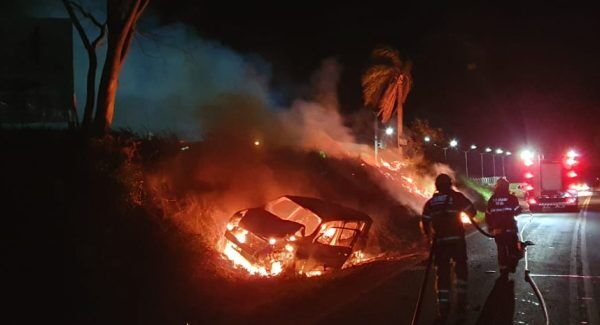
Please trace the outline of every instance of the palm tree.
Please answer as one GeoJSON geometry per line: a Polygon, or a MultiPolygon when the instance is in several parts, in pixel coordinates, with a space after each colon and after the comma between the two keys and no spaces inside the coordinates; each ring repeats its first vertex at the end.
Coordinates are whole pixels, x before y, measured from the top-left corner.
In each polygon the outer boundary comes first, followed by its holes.
{"type": "Polygon", "coordinates": [[[389,47],[381,47],[374,50],[371,55],[373,63],[362,76],[362,86],[364,103],[366,107],[374,110],[377,116],[381,118],[382,123],[387,123],[391,118],[395,110],[397,113],[397,135],[399,150],[405,143],[403,136],[403,105],[412,87],[412,77],[410,72],[412,67],[412,63],[401,59],[398,51],[389,47]]]}

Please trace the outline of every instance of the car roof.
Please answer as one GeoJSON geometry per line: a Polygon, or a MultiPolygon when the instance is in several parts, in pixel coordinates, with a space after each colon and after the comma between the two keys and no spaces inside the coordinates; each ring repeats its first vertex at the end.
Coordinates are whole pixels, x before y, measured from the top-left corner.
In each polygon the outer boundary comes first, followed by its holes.
{"type": "Polygon", "coordinates": [[[347,220],[359,220],[371,224],[372,220],[368,215],[362,212],[333,203],[325,201],[320,199],[308,197],[285,195],[284,197],[309,210],[317,215],[324,221],[347,220]]]}

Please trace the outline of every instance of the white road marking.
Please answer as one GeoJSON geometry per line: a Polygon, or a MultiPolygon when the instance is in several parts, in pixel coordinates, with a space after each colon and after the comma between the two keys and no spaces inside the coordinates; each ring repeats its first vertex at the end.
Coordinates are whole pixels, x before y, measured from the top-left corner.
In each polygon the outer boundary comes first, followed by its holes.
{"type": "MultiPolygon", "coordinates": [[[[577,302],[578,288],[578,281],[574,278],[570,278],[569,281],[569,323],[574,324],[578,323],[579,306],[577,302]]],[[[572,237],[570,257],[570,274],[578,274],[577,266],[578,262],[577,257],[577,245],[579,242],[579,234],[581,219],[581,211],[578,215],[576,220],[572,237]]],[[[585,202],[584,205],[585,208],[585,202]]]]}
{"type": "Polygon", "coordinates": [[[592,275],[588,276],[586,275],[572,274],[530,274],[531,277],[551,277],[570,278],[583,278],[596,279],[596,278],[600,279],[600,276],[596,276],[592,275]]]}
{"type": "MultiPolygon", "coordinates": [[[[581,256],[583,272],[583,276],[590,276],[589,262],[588,260],[586,240],[587,235],[586,231],[587,217],[588,207],[592,197],[589,197],[586,202],[584,206],[584,210],[582,214],[582,222],[580,238],[581,244],[580,251],[581,249],[581,256]]],[[[587,321],[592,324],[600,324],[600,318],[597,307],[595,299],[586,299],[586,308],[588,317],[587,321]]],[[[586,297],[594,297],[593,286],[590,277],[584,279],[584,291],[586,297]]]]}

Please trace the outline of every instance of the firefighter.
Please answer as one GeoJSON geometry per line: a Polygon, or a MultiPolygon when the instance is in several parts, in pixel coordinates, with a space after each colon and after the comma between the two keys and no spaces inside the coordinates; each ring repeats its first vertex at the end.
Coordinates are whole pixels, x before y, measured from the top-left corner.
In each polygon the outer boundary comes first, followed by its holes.
{"type": "Polygon", "coordinates": [[[421,229],[434,246],[434,261],[436,277],[436,285],[438,313],[438,320],[442,321],[447,318],[450,310],[451,272],[453,263],[456,279],[457,303],[459,315],[464,316],[467,305],[467,259],[465,233],[460,216],[463,211],[472,217],[476,215],[476,211],[471,201],[461,193],[453,190],[451,178],[445,174],[441,174],[435,179],[436,193],[425,204],[421,221],[421,229]]]}
{"type": "Polygon", "coordinates": [[[488,202],[485,219],[491,234],[494,235],[497,247],[499,268],[501,277],[507,278],[509,273],[515,273],[518,262],[523,257],[523,250],[518,238],[518,232],[517,223],[514,217],[520,214],[522,210],[517,197],[509,192],[509,183],[505,178],[501,178],[497,181],[494,193],[488,202]]]}

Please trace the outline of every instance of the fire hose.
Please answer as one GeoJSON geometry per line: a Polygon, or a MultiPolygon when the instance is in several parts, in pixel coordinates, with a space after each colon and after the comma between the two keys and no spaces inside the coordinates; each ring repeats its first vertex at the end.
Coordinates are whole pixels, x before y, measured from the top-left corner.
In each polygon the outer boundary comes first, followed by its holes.
{"type": "MultiPolygon", "coordinates": [[[[532,277],[530,275],[530,271],[528,267],[526,247],[530,246],[535,244],[530,241],[523,241],[522,234],[525,227],[523,227],[519,235],[520,242],[523,246],[525,257],[525,266],[524,270],[525,276],[525,281],[530,284],[538,300],[543,311],[546,325],[549,325],[549,317],[547,307],[544,298],[532,277]]],[[[487,232],[480,227],[477,223],[472,216],[468,215],[472,225],[482,234],[487,237],[491,238],[495,238],[495,236],[487,232]]],[[[533,213],[529,212],[530,218],[528,225],[532,221],[533,217],[533,213]]]]}
{"type": "MultiPolygon", "coordinates": [[[[418,297],[412,319],[411,325],[415,325],[418,323],[423,300],[424,293],[426,289],[428,281],[428,276],[430,272],[433,261],[435,248],[435,240],[431,243],[425,274],[420,288],[418,297]]],[[[549,317],[547,307],[544,299],[540,291],[535,282],[530,275],[530,271],[528,268],[527,258],[524,272],[525,270],[525,281],[530,284],[542,308],[544,315],[546,325],[549,325],[549,317]]],[[[495,236],[482,229],[474,219],[472,216],[468,215],[472,225],[483,235],[489,238],[495,238],[495,236]]],[[[526,256],[526,247],[528,246],[535,245],[530,241],[522,242],[522,234],[525,227],[524,227],[519,235],[521,243],[524,247],[526,256]]],[[[533,216],[530,212],[530,224],[533,216]]]]}
{"type": "Polygon", "coordinates": [[[435,239],[430,246],[429,256],[427,261],[427,265],[425,273],[419,293],[417,301],[413,315],[411,323],[412,325],[416,325],[419,319],[424,293],[427,286],[428,278],[433,262],[434,253],[435,249],[435,239]]]}

